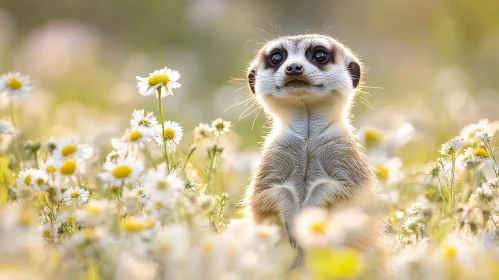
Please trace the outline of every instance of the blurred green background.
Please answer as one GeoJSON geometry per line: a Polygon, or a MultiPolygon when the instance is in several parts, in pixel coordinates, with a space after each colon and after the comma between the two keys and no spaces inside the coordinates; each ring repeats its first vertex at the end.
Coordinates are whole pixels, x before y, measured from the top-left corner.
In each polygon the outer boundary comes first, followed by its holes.
{"type": "MultiPolygon", "coordinates": [[[[140,97],[135,86],[135,76],[143,76],[166,65],[180,72],[182,87],[166,100],[166,118],[180,123],[186,132],[190,131],[200,122],[209,122],[217,116],[232,121],[238,137],[234,142],[238,148],[257,149],[265,132],[265,116],[260,113],[252,130],[255,113],[237,121],[246,108],[244,104],[228,108],[249,96],[244,83],[230,83],[231,78],[244,78],[246,64],[265,41],[280,35],[306,33],[320,33],[332,36],[343,42],[362,58],[367,70],[364,76],[365,84],[362,95],[368,99],[370,106],[358,101],[354,110],[356,127],[372,126],[391,129],[404,122],[412,122],[418,131],[416,138],[402,152],[406,159],[416,162],[423,162],[433,157],[440,144],[458,133],[460,127],[483,118],[499,119],[499,0],[467,1],[444,0],[436,1],[407,1],[389,0],[367,1],[274,1],[194,0],[184,1],[150,0],[146,1],[130,0],[85,1],[71,0],[0,0],[0,73],[17,70],[30,75],[37,91],[18,108],[24,130],[30,137],[44,140],[51,136],[56,138],[77,133],[91,140],[109,141],[109,137],[118,137],[126,127],[132,110],[136,108],[156,109],[154,97],[140,97]]],[[[1,117],[7,117],[7,111],[2,102],[1,117]]]]}

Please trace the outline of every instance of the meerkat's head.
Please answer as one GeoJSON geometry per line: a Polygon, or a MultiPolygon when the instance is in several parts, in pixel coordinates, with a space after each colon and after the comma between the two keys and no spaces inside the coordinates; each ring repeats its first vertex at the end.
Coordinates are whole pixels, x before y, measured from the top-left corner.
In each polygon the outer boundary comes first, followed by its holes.
{"type": "Polygon", "coordinates": [[[281,107],[288,107],[294,104],[334,104],[340,110],[348,106],[359,84],[361,76],[361,63],[351,52],[348,48],[332,38],[324,35],[309,34],[305,35],[281,37],[268,42],[260,49],[248,68],[247,75],[249,87],[252,93],[269,113],[277,113],[281,107]]]}

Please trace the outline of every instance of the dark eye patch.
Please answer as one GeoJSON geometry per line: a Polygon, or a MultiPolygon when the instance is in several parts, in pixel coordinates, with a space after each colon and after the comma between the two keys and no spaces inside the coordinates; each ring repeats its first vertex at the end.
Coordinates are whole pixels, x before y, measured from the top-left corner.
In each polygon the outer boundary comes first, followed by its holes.
{"type": "Polygon", "coordinates": [[[335,63],[335,59],[334,55],[335,55],[334,49],[328,49],[324,47],[320,46],[314,46],[316,47],[311,47],[307,49],[305,55],[308,60],[322,70],[324,70],[326,66],[326,65],[335,63]]]}
{"type": "Polygon", "coordinates": [[[275,69],[275,72],[281,66],[286,59],[287,58],[287,54],[286,50],[282,49],[275,49],[265,56],[265,68],[268,69],[275,69]]]}

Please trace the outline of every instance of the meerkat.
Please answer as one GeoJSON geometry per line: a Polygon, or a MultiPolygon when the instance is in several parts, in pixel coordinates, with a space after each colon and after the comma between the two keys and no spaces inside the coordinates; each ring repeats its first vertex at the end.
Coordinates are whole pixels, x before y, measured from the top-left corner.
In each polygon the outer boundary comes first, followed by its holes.
{"type": "Polygon", "coordinates": [[[286,229],[291,245],[300,248],[294,237],[294,219],[301,210],[307,207],[323,207],[329,209],[350,203],[359,196],[374,195],[375,176],[371,166],[367,163],[363,149],[357,142],[353,128],[350,124],[350,109],[361,79],[362,71],[361,62],[349,49],[334,39],[323,35],[310,34],[305,35],[280,37],[265,44],[250,63],[247,72],[249,90],[272,120],[272,130],[267,136],[262,151],[262,159],[246,192],[246,214],[254,223],[260,223],[272,217],[278,217],[286,229]]]}

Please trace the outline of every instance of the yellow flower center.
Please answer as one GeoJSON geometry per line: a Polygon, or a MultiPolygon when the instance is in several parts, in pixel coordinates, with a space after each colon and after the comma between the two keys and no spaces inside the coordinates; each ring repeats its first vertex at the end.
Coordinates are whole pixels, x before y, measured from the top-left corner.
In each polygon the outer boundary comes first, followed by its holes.
{"type": "Polygon", "coordinates": [[[489,155],[486,149],[485,149],[481,147],[477,148],[474,152],[475,157],[476,156],[480,156],[484,158],[488,158],[489,156],[489,155]]]}
{"type": "Polygon", "coordinates": [[[156,202],[155,204],[155,208],[157,209],[161,209],[163,206],[164,205],[160,202],[156,202]]]}
{"type": "Polygon", "coordinates": [[[323,221],[319,221],[312,223],[310,226],[310,231],[315,234],[319,234],[327,232],[326,231],[326,223],[323,221]]]}
{"type": "Polygon", "coordinates": [[[76,218],[73,216],[69,216],[66,218],[66,222],[71,223],[72,223],[76,222],[76,218]]]}
{"type": "Polygon", "coordinates": [[[375,168],[377,172],[378,177],[380,180],[381,181],[386,181],[388,179],[389,175],[389,170],[386,166],[379,164],[381,165],[376,165],[375,168]]]}
{"type": "Polygon", "coordinates": [[[163,133],[163,136],[164,140],[171,140],[173,139],[175,134],[173,130],[170,128],[166,128],[163,133]]]}
{"type": "Polygon", "coordinates": [[[433,197],[435,193],[435,190],[433,189],[429,189],[425,191],[424,195],[428,198],[429,198],[429,199],[433,197]]]}
{"type": "Polygon", "coordinates": [[[337,252],[338,256],[335,260],[337,263],[335,267],[332,271],[332,276],[334,275],[336,279],[340,279],[353,278],[357,276],[361,273],[362,269],[361,257],[359,253],[353,250],[346,250],[342,252],[340,251],[337,252]]]}
{"type": "Polygon", "coordinates": [[[66,175],[73,174],[75,170],[77,165],[75,161],[73,160],[68,160],[63,162],[60,168],[60,173],[64,175],[66,175]]]}
{"type": "Polygon", "coordinates": [[[169,77],[165,74],[155,74],[149,78],[148,82],[150,86],[155,86],[160,83],[164,85],[166,85],[169,81],[169,77]]]}
{"type": "Polygon", "coordinates": [[[132,170],[128,165],[117,165],[112,171],[112,175],[116,178],[125,178],[129,176],[132,170]]]}
{"type": "Polygon", "coordinates": [[[33,175],[27,175],[24,180],[24,182],[26,185],[30,185],[31,184],[32,176],[33,175]]]}
{"type": "Polygon", "coordinates": [[[157,184],[157,188],[161,190],[164,190],[168,188],[169,186],[169,182],[165,180],[161,180],[163,181],[159,181],[157,184]]]}
{"type": "Polygon", "coordinates": [[[129,137],[131,141],[135,141],[141,138],[142,137],[142,133],[138,130],[136,130],[134,131],[129,134],[129,137]]]}
{"type": "Polygon", "coordinates": [[[203,249],[206,254],[208,254],[212,252],[213,248],[214,247],[210,244],[206,244],[203,249]]]}
{"type": "Polygon", "coordinates": [[[31,224],[32,222],[32,217],[28,213],[23,211],[24,212],[20,212],[18,218],[18,223],[23,226],[26,226],[31,224]]]}
{"type": "Polygon", "coordinates": [[[52,231],[49,229],[45,230],[44,230],[42,234],[43,238],[48,239],[51,235],[52,231]]]}
{"type": "Polygon", "coordinates": [[[449,259],[450,259],[454,258],[457,253],[457,248],[455,246],[451,245],[446,245],[444,248],[444,253],[443,251],[444,257],[444,258],[449,259]]]}
{"type": "Polygon", "coordinates": [[[131,219],[126,219],[123,224],[123,227],[126,231],[131,232],[136,232],[141,231],[145,229],[147,225],[143,222],[131,219]]]}
{"type": "Polygon", "coordinates": [[[7,85],[11,88],[15,90],[17,90],[21,88],[22,86],[22,84],[20,80],[16,78],[10,78],[8,83],[7,85]]]}
{"type": "Polygon", "coordinates": [[[70,196],[72,199],[76,199],[80,197],[80,193],[76,191],[75,192],[71,192],[70,195],[70,196]]]}
{"type": "Polygon", "coordinates": [[[95,234],[93,229],[91,228],[82,228],[84,229],[80,229],[80,231],[85,238],[89,239],[93,237],[94,237],[95,234]]]}
{"type": "Polygon", "coordinates": [[[365,131],[365,140],[367,144],[374,144],[380,141],[381,137],[378,132],[373,129],[369,129],[365,131]]]}
{"type": "Polygon", "coordinates": [[[38,180],[37,178],[37,183],[38,185],[42,185],[45,184],[45,180],[43,178],[39,178],[38,180]]]}
{"type": "Polygon", "coordinates": [[[265,239],[270,238],[271,235],[267,232],[265,231],[260,231],[256,233],[262,238],[265,239]]]}
{"type": "Polygon", "coordinates": [[[154,227],[155,223],[156,222],[152,219],[150,218],[146,218],[148,219],[145,219],[145,227],[146,229],[150,229],[150,228],[154,227]]]}
{"type": "Polygon", "coordinates": [[[145,119],[141,119],[138,123],[139,126],[148,126],[150,125],[150,121],[144,118],[145,119]]]}
{"type": "Polygon", "coordinates": [[[56,171],[57,170],[55,166],[47,166],[46,168],[46,172],[48,173],[52,173],[56,171]]]}
{"type": "Polygon", "coordinates": [[[101,208],[94,206],[90,205],[86,207],[86,211],[92,214],[97,214],[101,212],[101,208]]]}
{"type": "Polygon", "coordinates": [[[170,246],[171,245],[167,242],[161,242],[158,246],[159,250],[165,252],[169,250],[170,246]]]}
{"type": "Polygon", "coordinates": [[[215,129],[218,131],[223,131],[225,127],[224,123],[223,122],[219,122],[215,124],[215,129]]]}
{"type": "Polygon", "coordinates": [[[61,152],[64,157],[66,157],[74,153],[75,151],[76,153],[77,147],[75,145],[69,144],[71,145],[65,145],[67,146],[63,147],[61,152]]]}

